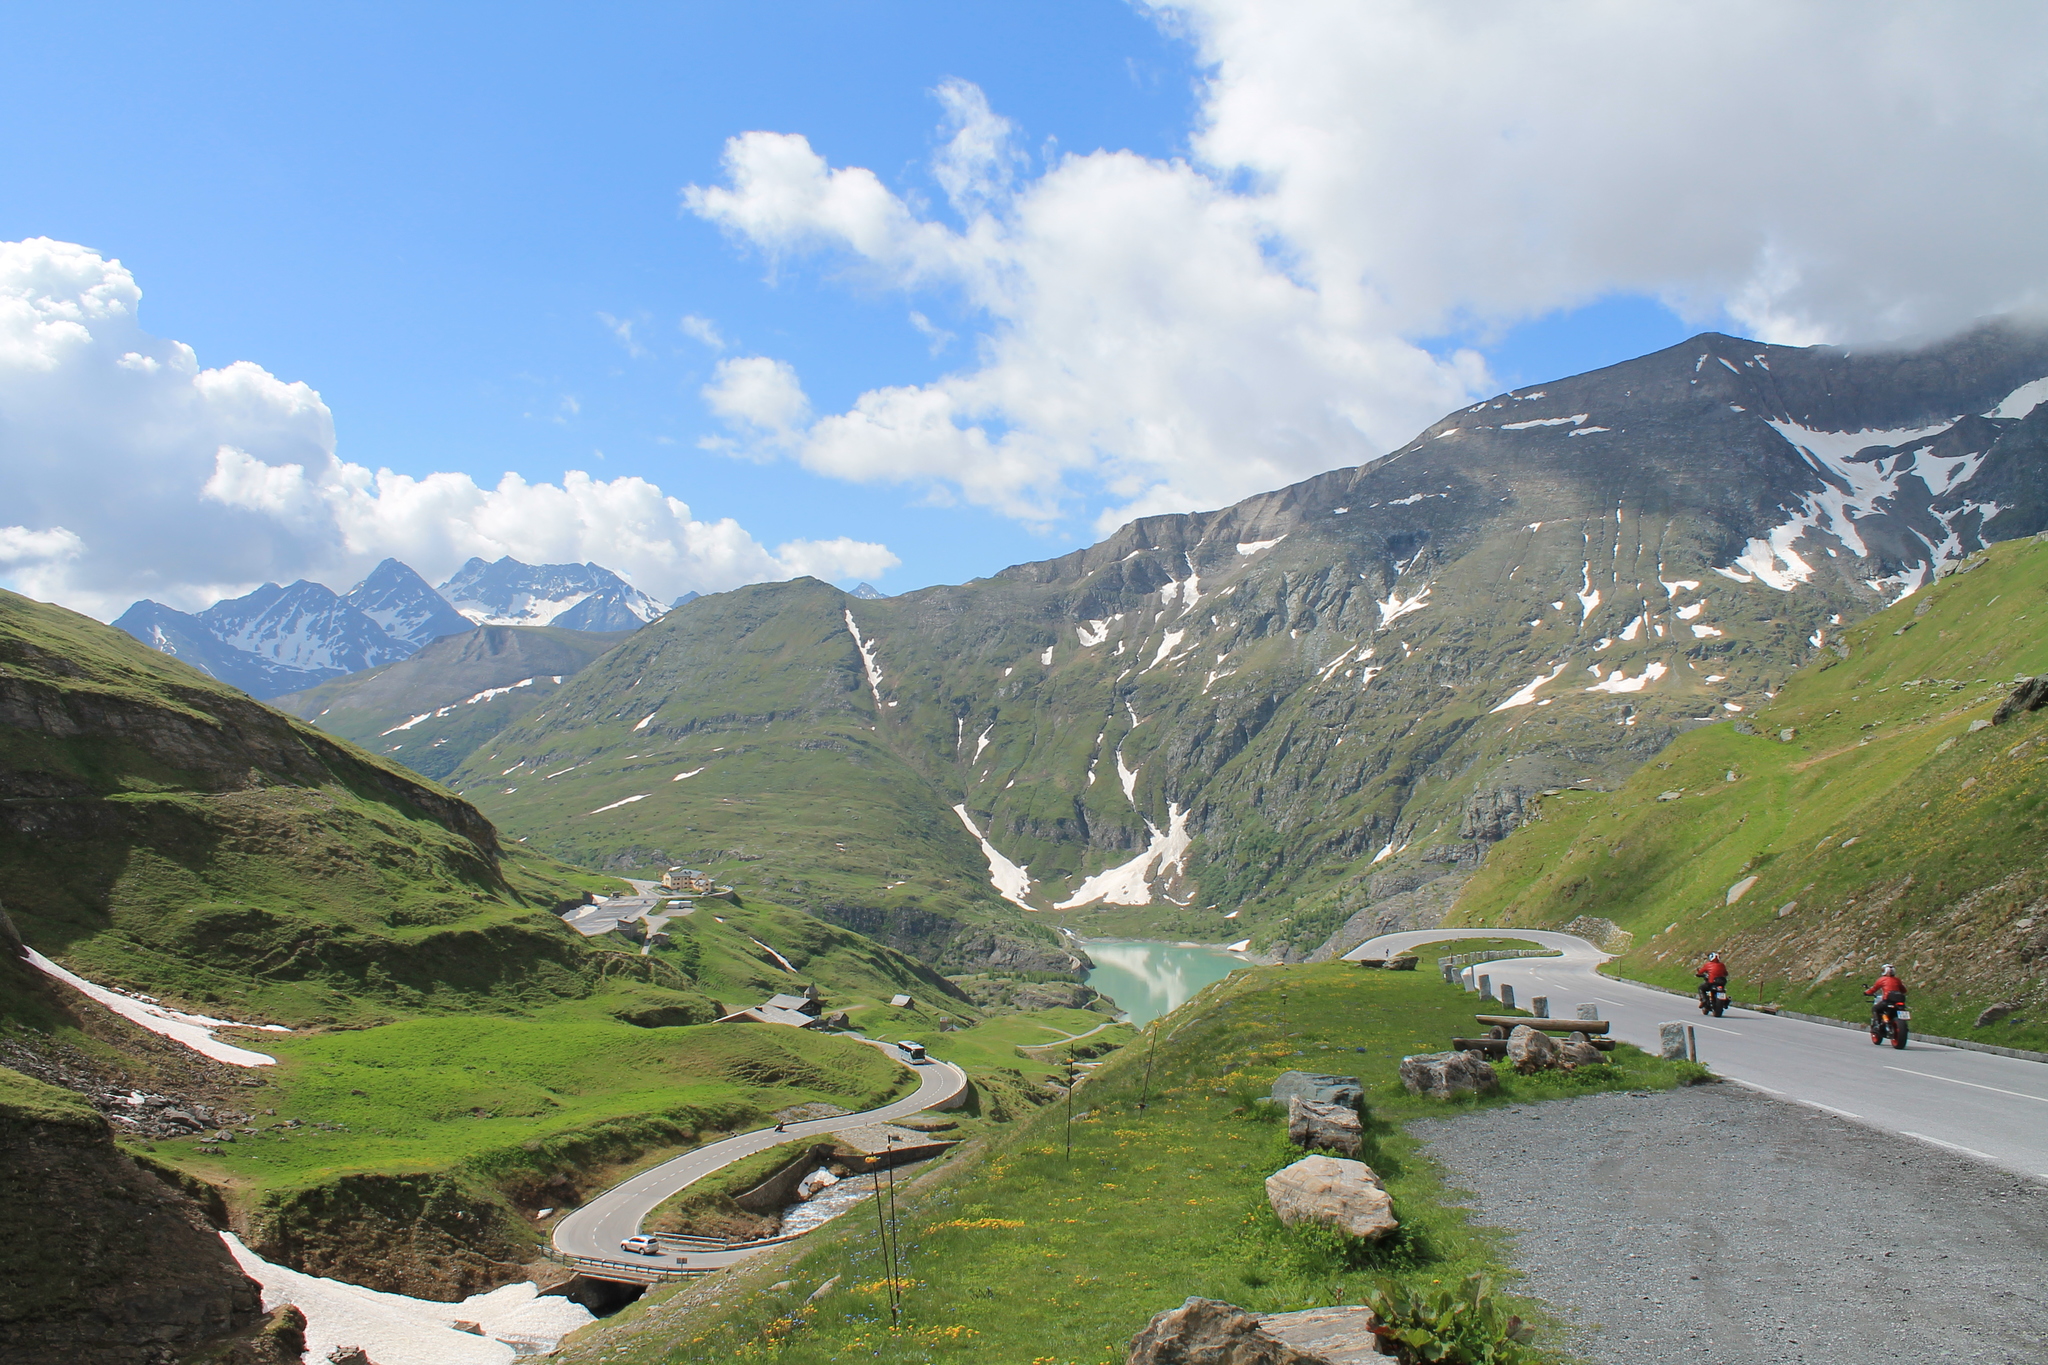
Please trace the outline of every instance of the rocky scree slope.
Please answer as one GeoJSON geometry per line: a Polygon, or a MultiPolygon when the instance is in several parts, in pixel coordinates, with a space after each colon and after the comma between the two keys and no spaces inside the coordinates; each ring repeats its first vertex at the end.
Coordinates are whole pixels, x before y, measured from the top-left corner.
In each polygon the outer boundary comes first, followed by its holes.
{"type": "Polygon", "coordinates": [[[624,869],[673,859],[703,863],[897,942],[962,942],[961,924],[999,924],[1004,901],[1081,929],[1240,937],[1282,956],[1303,956],[1359,911],[1475,865],[1526,816],[1535,793],[1576,783],[1611,788],[1683,730],[1753,709],[1849,624],[1929,582],[1940,564],[2043,525],[2040,465],[2048,449],[2048,333],[1994,322],[1920,350],[1786,349],[1714,334],[1623,364],[1473,404],[1388,456],[1208,513],[1143,518],[1089,549],[966,584],[860,602],[809,580],[706,598],[641,633],[466,765],[454,780],[496,818],[556,852],[624,869]]]}
{"type": "Polygon", "coordinates": [[[2036,538],[1983,551],[1913,597],[1842,632],[1765,707],[1740,721],[1684,735],[1613,794],[1561,792],[1538,802],[1537,819],[1500,846],[1467,887],[1451,916],[1454,923],[1564,928],[1573,924],[1621,955],[1615,970],[1634,978],[1688,990],[1699,958],[1716,949],[1730,962],[1737,997],[1855,1021],[1868,1017],[1861,991],[1890,960],[1910,985],[1916,1027],[1925,1032],[2048,1051],[2048,709],[2048,686],[2026,680],[2048,673],[2048,544],[2036,538]]]}
{"type": "Polygon", "coordinates": [[[508,1007],[588,992],[594,970],[591,952],[549,912],[583,898],[585,885],[612,885],[505,844],[475,807],[427,781],[310,728],[81,615],[0,592],[0,895],[29,944],[96,982],[298,1024],[391,1009],[508,1007]]]}
{"type": "Polygon", "coordinates": [[[479,746],[536,706],[594,658],[625,638],[625,634],[577,631],[546,627],[484,626],[439,638],[404,660],[272,699],[274,707],[437,780],[446,778],[479,746]]]}

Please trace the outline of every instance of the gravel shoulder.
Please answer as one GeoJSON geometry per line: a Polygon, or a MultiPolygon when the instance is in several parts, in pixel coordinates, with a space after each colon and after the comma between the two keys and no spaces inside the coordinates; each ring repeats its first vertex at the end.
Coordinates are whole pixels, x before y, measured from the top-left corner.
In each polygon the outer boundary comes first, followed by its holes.
{"type": "Polygon", "coordinates": [[[1725,1083],[1656,1094],[1620,1093],[1497,1109],[1408,1125],[1471,1197],[1476,1221],[1514,1233],[1511,1259],[1528,1277],[1516,1288],[1546,1301],[1574,1326],[1566,1349],[1600,1365],[1770,1365],[1956,1361],[2035,1365],[2048,1360],[2048,1185],[1725,1083]]]}

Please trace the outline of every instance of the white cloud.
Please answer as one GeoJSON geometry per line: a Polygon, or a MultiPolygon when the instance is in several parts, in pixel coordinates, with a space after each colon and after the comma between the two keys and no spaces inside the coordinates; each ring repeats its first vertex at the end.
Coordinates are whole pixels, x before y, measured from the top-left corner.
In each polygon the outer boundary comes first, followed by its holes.
{"type": "Polygon", "coordinates": [[[679,321],[679,329],[685,334],[697,340],[714,351],[727,350],[727,343],[711,320],[695,315],[686,315],[679,321]]]}
{"type": "Polygon", "coordinates": [[[634,320],[618,318],[608,313],[600,311],[595,315],[633,359],[644,358],[648,353],[645,347],[635,338],[634,331],[636,324],[634,320]]]}
{"type": "MultiPolygon", "coordinates": [[[[810,405],[793,367],[786,362],[760,356],[733,357],[718,362],[711,381],[700,393],[713,412],[758,442],[774,446],[787,444],[810,419],[810,405]]],[[[729,443],[720,443],[718,448],[732,448],[729,443]]]]}
{"type": "Polygon", "coordinates": [[[1501,326],[1617,293],[1652,294],[1690,318],[1793,344],[1926,333],[2048,300],[2048,238],[2034,231],[2048,188],[2048,89],[2034,71],[2048,38],[2048,9],[2006,2],[1943,8],[1908,3],[1548,4],[1183,0],[1155,11],[1194,41],[1207,75],[1189,161],[1110,151],[1059,158],[1027,177],[1015,130],[971,84],[949,80],[936,91],[946,122],[930,172],[959,220],[951,227],[861,167],[830,167],[798,133],[748,132],[727,142],[723,185],[687,187],[684,205],[769,256],[831,251],[883,286],[963,297],[978,329],[973,365],[924,385],[880,387],[785,444],[806,467],[845,478],[918,484],[1037,521],[1093,498],[1106,525],[1130,514],[1216,504],[1389,450],[1490,382],[1476,355],[1430,356],[1414,339],[1501,326]]]}
{"type": "Polygon", "coordinates": [[[190,610],[265,581],[308,577],[343,588],[383,557],[396,556],[437,582],[469,557],[604,563],[660,598],[809,573],[835,579],[876,576],[899,561],[884,546],[841,538],[764,547],[732,519],[700,519],[687,504],[640,478],[601,480],[570,470],[559,483],[530,483],[510,473],[488,488],[461,472],[415,478],[338,459],[332,415],[311,386],[284,382],[249,361],[203,370],[189,347],[145,334],[135,318],[141,292],[125,268],[80,246],[35,239],[0,245],[0,427],[7,443],[0,465],[0,504],[17,524],[0,527],[0,561],[9,587],[109,619],[142,595],[190,610]]]}

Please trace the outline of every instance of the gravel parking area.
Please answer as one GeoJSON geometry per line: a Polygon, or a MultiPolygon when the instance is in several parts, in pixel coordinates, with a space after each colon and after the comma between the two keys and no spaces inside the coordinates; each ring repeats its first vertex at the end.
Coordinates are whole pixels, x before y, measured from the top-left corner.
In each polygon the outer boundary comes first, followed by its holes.
{"type": "Polygon", "coordinates": [[[1518,1288],[1549,1303],[1575,1326],[1566,1349],[1600,1365],[1851,1365],[1946,1361],[2039,1365],[2048,1361],[2048,1185],[1725,1083],[1654,1094],[1612,1093],[1410,1124],[1472,1199],[1477,1221],[1514,1232],[1513,1259],[1528,1277],[1518,1288]]]}

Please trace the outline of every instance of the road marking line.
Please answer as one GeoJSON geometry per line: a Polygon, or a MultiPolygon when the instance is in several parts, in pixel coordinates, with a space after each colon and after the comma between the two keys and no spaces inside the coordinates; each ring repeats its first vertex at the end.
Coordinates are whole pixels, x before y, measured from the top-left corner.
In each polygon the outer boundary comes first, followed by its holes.
{"type": "Polygon", "coordinates": [[[1862,1115],[1843,1110],[1815,1101],[1805,1100],[1800,1102],[1815,1108],[1834,1115],[1854,1120],[1860,1120],[1862,1115]]]}
{"type": "Polygon", "coordinates": [[[1737,1080],[1737,1083],[1758,1091],[1778,1097],[1784,1097],[1784,1092],[1767,1087],[1752,1081],[1737,1080]]]}
{"type": "Polygon", "coordinates": [[[1703,1028],[1736,1036],[1744,1036],[1741,1031],[1727,1029],[1723,1027],[1701,1024],[1691,1026],[1694,1027],[1703,1028]]]}
{"type": "Polygon", "coordinates": [[[1957,1144],[1908,1130],[1900,1130],[1903,1135],[1917,1139],[1939,1147],[1970,1155],[1985,1161],[1995,1163],[1997,1159],[1986,1153],[1957,1144]]]}
{"type": "Polygon", "coordinates": [[[2048,1103],[2048,1098],[1957,1079],[1895,1066],[1886,1065],[1885,1069],[1970,1087],[1976,1088],[2043,1103],[2048,1103]]]}

